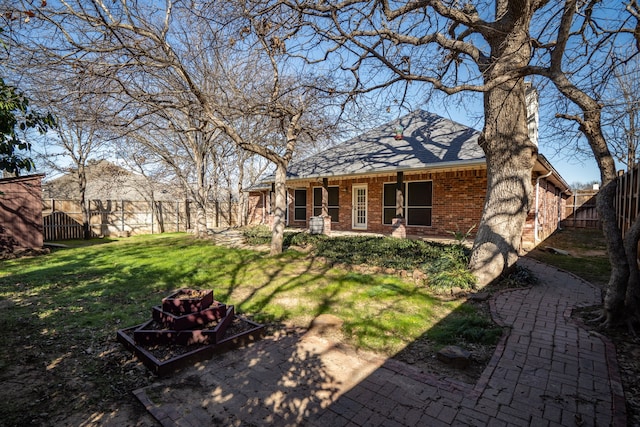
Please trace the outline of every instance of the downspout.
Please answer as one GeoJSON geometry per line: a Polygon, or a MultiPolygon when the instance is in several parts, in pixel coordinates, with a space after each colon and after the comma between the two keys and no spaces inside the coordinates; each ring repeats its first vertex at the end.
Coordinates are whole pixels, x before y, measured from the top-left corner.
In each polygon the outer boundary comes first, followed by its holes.
{"type": "Polygon", "coordinates": [[[536,180],[536,199],[535,204],[534,227],[534,246],[539,242],[538,232],[539,202],[539,183],[541,179],[549,177],[553,173],[550,171],[545,175],[539,176],[536,180]]]}
{"type": "Polygon", "coordinates": [[[556,188],[557,196],[556,195],[557,211],[557,225],[556,230],[561,230],[561,219],[562,199],[562,193],[559,188],[556,188]]]}
{"type": "Polygon", "coordinates": [[[261,192],[262,196],[262,207],[263,205],[262,212],[262,219],[261,224],[266,224],[266,212],[267,208],[266,201],[266,192],[262,191],[264,192],[261,192]]]}

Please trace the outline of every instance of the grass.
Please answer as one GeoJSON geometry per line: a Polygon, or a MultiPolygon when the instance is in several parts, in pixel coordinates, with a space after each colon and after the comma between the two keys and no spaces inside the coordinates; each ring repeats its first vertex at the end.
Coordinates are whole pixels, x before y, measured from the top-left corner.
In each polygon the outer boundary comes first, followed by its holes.
{"type": "MultiPolygon", "coordinates": [[[[269,256],[262,252],[215,246],[211,241],[197,240],[188,235],[178,233],[117,239],[67,242],[69,247],[42,256],[0,261],[0,381],[13,381],[16,375],[24,385],[8,398],[0,399],[0,412],[8,425],[37,424],[41,419],[27,417],[41,413],[43,405],[47,407],[48,418],[129,401],[130,391],[154,380],[141,366],[115,340],[115,331],[150,319],[152,306],[180,287],[214,289],[215,299],[236,306],[236,311],[249,315],[259,322],[306,327],[316,315],[327,313],[334,314],[344,321],[343,333],[350,344],[391,356],[417,342],[430,341],[437,347],[453,343],[495,344],[503,330],[492,324],[486,312],[462,299],[444,300],[434,295],[428,287],[394,276],[348,268],[347,264],[366,263],[395,268],[420,268],[432,277],[446,269],[456,270],[465,259],[460,247],[417,243],[407,240],[362,237],[334,239],[293,233],[285,237],[285,245],[313,245],[315,250],[305,253],[289,250],[278,256],[269,256]]],[[[442,278],[443,283],[455,284],[455,276],[442,278]]]]}
{"type": "Polygon", "coordinates": [[[223,248],[179,234],[166,234],[118,240],[108,243],[57,250],[47,256],[1,261],[0,286],[0,302],[6,308],[0,312],[0,322],[11,331],[0,339],[4,351],[12,346],[14,335],[26,328],[46,339],[80,330],[88,331],[95,340],[111,338],[116,329],[143,322],[149,318],[151,307],[175,289],[183,287],[213,288],[216,299],[235,305],[238,311],[250,314],[259,322],[285,322],[304,327],[318,314],[331,313],[343,318],[346,332],[356,345],[390,355],[461,305],[459,301],[441,301],[423,288],[394,276],[361,274],[329,267],[315,258],[293,251],[286,251],[280,256],[270,257],[258,252],[223,248]]]}
{"type": "Polygon", "coordinates": [[[566,229],[556,232],[527,255],[543,262],[573,273],[594,284],[601,286],[607,285],[611,270],[606,249],[606,244],[602,231],[595,229],[566,229]],[[567,251],[570,255],[555,253],[547,248],[554,248],[567,251]]]}

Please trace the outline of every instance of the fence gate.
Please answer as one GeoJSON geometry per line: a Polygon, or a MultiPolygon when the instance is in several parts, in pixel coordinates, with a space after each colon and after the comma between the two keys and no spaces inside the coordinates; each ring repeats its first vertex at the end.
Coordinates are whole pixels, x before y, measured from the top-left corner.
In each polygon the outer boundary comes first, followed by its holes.
{"type": "Polygon", "coordinates": [[[598,190],[575,190],[573,196],[567,200],[565,214],[565,218],[562,222],[562,227],[595,228],[600,228],[600,223],[596,205],[596,199],[598,190]]]}

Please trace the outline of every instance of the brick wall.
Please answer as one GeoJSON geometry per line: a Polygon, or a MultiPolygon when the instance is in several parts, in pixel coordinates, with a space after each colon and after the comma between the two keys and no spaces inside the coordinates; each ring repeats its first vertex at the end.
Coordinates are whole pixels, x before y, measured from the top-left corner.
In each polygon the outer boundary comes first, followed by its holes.
{"type": "MultiPolygon", "coordinates": [[[[408,173],[404,174],[404,182],[419,181],[433,181],[432,225],[430,227],[406,226],[406,235],[412,237],[452,237],[452,232],[466,232],[473,226],[472,236],[474,235],[480,220],[486,191],[487,179],[485,169],[440,172],[408,173]]],[[[375,176],[344,179],[329,179],[328,186],[339,186],[339,221],[331,224],[331,230],[352,231],[352,190],[354,185],[367,184],[367,229],[363,231],[392,235],[392,225],[383,225],[383,184],[396,182],[396,173],[375,176]]],[[[566,196],[547,179],[541,179],[538,192],[537,242],[535,236],[535,221],[536,179],[533,179],[532,204],[523,230],[522,247],[529,250],[553,233],[558,227],[558,220],[563,218],[567,202],[566,196]]],[[[289,183],[289,227],[308,228],[308,220],[313,214],[312,202],[313,188],[322,185],[317,181],[289,183]],[[293,221],[293,190],[303,188],[307,190],[307,221],[293,221]]],[[[270,224],[269,192],[252,192],[249,197],[249,224],[270,224]]]]}
{"type": "Polygon", "coordinates": [[[533,188],[531,198],[532,204],[523,230],[522,245],[524,249],[530,249],[534,247],[549,236],[558,229],[559,221],[563,220],[566,210],[567,196],[549,180],[542,178],[539,183],[538,189],[536,190],[536,179],[532,179],[533,188]],[[537,223],[537,240],[536,237],[536,211],[535,207],[536,199],[536,191],[537,191],[538,208],[537,223]]]}
{"type": "MultiPolygon", "coordinates": [[[[432,181],[433,189],[432,223],[431,227],[417,226],[406,226],[407,236],[451,237],[454,231],[465,232],[474,225],[477,227],[481,216],[487,182],[485,169],[442,172],[404,173],[404,182],[417,181],[432,181]]],[[[383,184],[396,182],[396,173],[375,176],[344,179],[329,179],[328,186],[339,186],[339,222],[332,222],[332,230],[352,231],[352,190],[354,185],[367,184],[367,231],[389,235],[392,230],[391,225],[383,225],[383,184]]],[[[289,183],[290,190],[289,205],[289,226],[307,228],[308,218],[313,215],[313,188],[322,185],[317,180],[303,182],[289,183]],[[293,221],[293,192],[295,188],[307,190],[307,221],[293,221]]],[[[268,192],[252,192],[249,197],[249,224],[269,223],[268,192]],[[267,199],[267,203],[263,203],[263,199],[267,199]]]]}
{"type": "Polygon", "coordinates": [[[269,199],[269,195],[267,191],[255,191],[249,193],[247,204],[247,224],[252,225],[264,224],[268,221],[267,219],[268,211],[266,206],[269,199]]]}

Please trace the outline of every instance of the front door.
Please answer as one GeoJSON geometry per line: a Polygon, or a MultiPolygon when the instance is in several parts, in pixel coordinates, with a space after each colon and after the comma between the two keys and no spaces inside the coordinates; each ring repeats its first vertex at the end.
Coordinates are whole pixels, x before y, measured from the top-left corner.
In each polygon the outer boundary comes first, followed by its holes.
{"type": "Polygon", "coordinates": [[[352,203],[353,207],[353,228],[363,230],[367,228],[367,185],[354,185],[352,195],[353,199],[352,203]]]}

